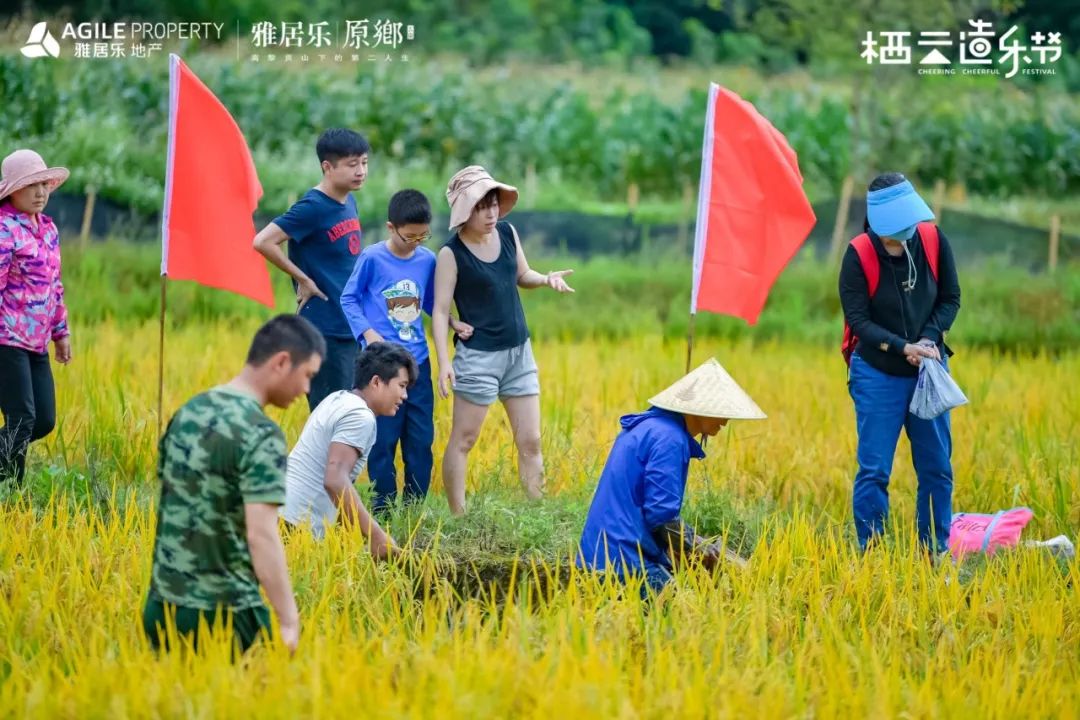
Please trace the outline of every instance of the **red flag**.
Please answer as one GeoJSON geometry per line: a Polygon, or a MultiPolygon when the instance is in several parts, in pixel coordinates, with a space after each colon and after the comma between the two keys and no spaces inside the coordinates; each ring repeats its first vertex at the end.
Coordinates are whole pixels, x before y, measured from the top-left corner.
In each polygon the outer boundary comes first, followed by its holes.
{"type": "Polygon", "coordinates": [[[170,55],[170,103],[168,152],[162,226],[162,274],[177,279],[193,280],[201,284],[236,292],[273,308],[274,300],[269,273],[263,257],[253,248],[252,240],[255,234],[253,215],[262,191],[251,155],[242,133],[229,112],[177,55],[170,55]]]}
{"type": "Polygon", "coordinates": [[[804,192],[796,155],[782,134],[749,103],[725,89],[711,83],[705,127],[694,254],[691,314],[698,309],[741,317],[752,325],[757,321],[773,283],[809,234],[817,219],[804,192]]]}

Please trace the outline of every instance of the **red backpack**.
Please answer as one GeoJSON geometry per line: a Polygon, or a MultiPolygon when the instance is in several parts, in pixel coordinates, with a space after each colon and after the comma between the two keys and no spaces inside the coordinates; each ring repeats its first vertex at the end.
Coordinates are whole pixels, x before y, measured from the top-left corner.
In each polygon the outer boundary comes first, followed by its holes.
{"type": "MultiPolygon", "coordinates": [[[[851,242],[856,251],[868,284],[869,296],[873,298],[879,285],[880,273],[879,259],[873,244],[868,234],[864,233],[854,238],[851,242]]],[[[940,248],[940,239],[937,226],[929,221],[917,224],[917,234],[921,242],[928,261],[931,273],[937,283],[940,248]]],[[[841,351],[846,363],[850,366],[850,358],[859,340],[854,334],[845,317],[841,351]]]]}

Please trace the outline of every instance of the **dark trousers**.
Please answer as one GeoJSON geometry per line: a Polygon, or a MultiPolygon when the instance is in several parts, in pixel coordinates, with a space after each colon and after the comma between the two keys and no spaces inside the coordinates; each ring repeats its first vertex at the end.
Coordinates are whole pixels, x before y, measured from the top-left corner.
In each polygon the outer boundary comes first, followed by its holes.
{"type": "Polygon", "coordinates": [[[418,377],[414,386],[409,388],[407,398],[395,415],[377,417],[377,434],[368,465],[369,476],[374,486],[373,511],[383,511],[397,498],[397,481],[394,461],[398,445],[401,446],[404,469],[404,496],[406,501],[424,499],[429,488],[433,464],[432,446],[434,438],[433,412],[434,402],[430,360],[425,360],[419,367],[418,377]]]}
{"type": "Polygon", "coordinates": [[[327,347],[327,357],[323,358],[319,371],[312,380],[308,397],[309,409],[313,411],[321,401],[331,394],[340,390],[352,390],[354,385],[355,366],[358,350],[357,342],[350,338],[324,337],[327,347]]]}
{"type": "Polygon", "coordinates": [[[197,650],[201,623],[205,622],[206,628],[211,631],[217,625],[223,628],[230,619],[234,640],[234,650],[242,654],[264,635],[269,639],[272,635],[272,625],[268,609],[263,606],[236,611],[225,609],[215,612],[172,605],[149,596],[143,610],[143,629],[153,649],[168,651],[174,649],[169,639],[173,626],[180,644],[191,643],[191,650],[197,650]]]}
{"type": "Polygon", "coordinates": [[[48,353],[38,353],[14,347],[0,345],[0,411],[3,415],[5,424],[0,430],[0,482],[13,479],[21,484],[25,475],[26,454],[30,443],[46,436],[52,431],[56,424],[55,390],[48,353]]]}

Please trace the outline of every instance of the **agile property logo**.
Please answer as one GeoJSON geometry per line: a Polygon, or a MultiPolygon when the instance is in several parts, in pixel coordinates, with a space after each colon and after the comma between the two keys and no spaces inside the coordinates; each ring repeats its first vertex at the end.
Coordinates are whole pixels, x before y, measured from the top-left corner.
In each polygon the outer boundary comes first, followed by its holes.
{"type": "Polygon", "coordinates": [[[29,58],[49,57],[58,58],[60,53],[60,46],[49,30],[46,22],[39,22],[33,26],[25,44],[21,49],[22,54],[29,58]]]}
{"type": "Polygon", "coordinates": [[[69,22],[62,25],[58,39],[50,32],[46,22],[39,22],[32,27],[30,34],[21,51],[24,56],[31,58],[49,57],[59,58],[62,53],[61,44],[69,41],[74,47],[68,53],[75,59],[114,59],[123,58],[146,59],[163,50],[163,43],[194,40],[221,43],[224,23],[202,22],[69,22]]]}

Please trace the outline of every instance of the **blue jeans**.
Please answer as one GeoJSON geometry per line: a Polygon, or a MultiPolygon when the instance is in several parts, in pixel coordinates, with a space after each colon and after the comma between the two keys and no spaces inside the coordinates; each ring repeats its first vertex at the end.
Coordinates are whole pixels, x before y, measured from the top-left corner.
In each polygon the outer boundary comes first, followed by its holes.
{"type": "Polygon", "coordinates": [[[430,360],[426,360],[418,365],[419,372],[415,385],[409,388],[407,398],[394,416],[381,416],[377,418],[377,434],[368,465],[369,476],[374,486],[373,511],[385,510],[397,498],[397,481],[394,461],[399,442],[401,446],[404,469],[404,496],[407,501],[424,499],[429,488],[433,465],[432,447],[434,438],[433,412],[434,402],[430,360]]]}
{"type": "MultiPolygon", "coordinates": [[[[648,564],[643,568],[627,572],[624,568],[600,570],[598,577],[603,577],[608,574],[614,576],[621,584],[626,585],[631,577],[640,577],[642,581],[640,596],[642,600],[649,600],[651,595],[657,595],[665,589],[674,579],[670,570],[658,564],[648,564]]],[[[584,562],[579,552],[576,564],[578,568],[584,571],[588,571],[593,569],[590,565],[584,562]]]]}
{"type": "Polygon", "coordinates": [[[647,591],[651,590],[653,594],[658,594],[665,589],[668,584],[672,582],[673,578],[671,572],[663,566],[655,565],[646,566],[645,573],[645,582],[642,588],[642,592],[643,598],[647,596],[647,591]]]}
{"type": "Polygon", "coordinates": [[[947,549],[952,513],[953,474],[951,463],[951,426],[948,412],[932,420],[921,419],[911,414],[908,409],[918,378],[889,375],[875,369],[856,354],[852,357],[849,379],[849,391],[855,404],[858,438],[857,456],[859,468],[855,478],[853,496],[853,513],[860,548],[865,549],[869,541],[882,533],[888,517],[888,484],[900,431],[905,429],[911,445],[913,465],[918,479],[916,518],[920,542],[939,552],[947,549]]]}
{"type": "Polygon", "coordinates": [[[321,401],[331,394],[340,390],[350,390],[354,388],[355,366],[359,345],[351,338],[324,337],[327,347],[327,357],[323,358],[319,371],[311,381],[308,396],[309,409],[313,411],[321,401]]]}

